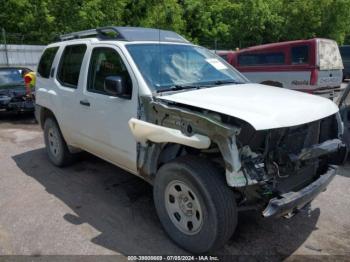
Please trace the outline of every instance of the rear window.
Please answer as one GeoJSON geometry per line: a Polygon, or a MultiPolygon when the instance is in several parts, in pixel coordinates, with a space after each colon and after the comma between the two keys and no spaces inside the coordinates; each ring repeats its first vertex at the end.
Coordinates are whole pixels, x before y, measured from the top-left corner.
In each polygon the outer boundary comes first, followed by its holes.
{"type": "Polygon", "coordinates": [[[65,47],[60,63],[57,75],[57,79],[65,86],[73,88],[77,87],[82,63],[86,50],[86,45],[71,45],[65,47]]]}
{"type": "Polygon", "coordinates": [[[309,49],[307,45],[302,45],[304,46],[298,46],[292,47],[291,51],[292,55],[292,64],[307,64],[309,61],[309,49]]]}
{"type": "Polygon", "coordinates": [[[52,65],[53,61],[58,50],[58,47],[52,47],[46,49],[41,57],[38,67],[38,72],[41,77],[45,78],[49,78],[52,65]]]}
{"type": "Polygon", "coordinates": [[[284,64],[285,62],[285,57],[284,53],[280,52],[276,53],[270,53],[250,54],[243,54],[238,57],[240,67],[241,66],[248,66],[267,65],[277,65],[284,64]]]}
{"type": "Polygon", "coordinates": [[[319,66],[321,70],[344,69],[343,64],[339,49],[337,44],[335,41],[331,40],[322,39],[318,39],[318,66],[319,66]]]}

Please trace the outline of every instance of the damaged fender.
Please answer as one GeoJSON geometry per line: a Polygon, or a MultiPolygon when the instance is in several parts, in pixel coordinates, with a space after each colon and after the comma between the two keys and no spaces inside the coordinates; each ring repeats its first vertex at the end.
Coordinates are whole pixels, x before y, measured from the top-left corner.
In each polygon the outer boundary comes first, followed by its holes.
{"type": "Polygon", "coordinates": [[[129,119],[129,126],[135,138],[139,143],[138,148],[138,167],[140,174],[146,178],[155,174],[157,165],[156,161],[167,143],[179,144],[198,149],[208,149],[211,145],[216,144],[222,155],[227,172],[226,179],[229,185],[233,186],[234,176],[244,175],[238,171],[242,169],[236,142],[236,136],[240,133],[240,128],[229,124],[225,124],[217,120],[215,114],[213,115],[203,112],[195,112],[186,108],[175,107],[161,101],[148,100],[145,96],[142,100],[144,111],[138,115],[138,119],[129,119]],[[147,141],[155,142],[151,144],[146,144],[147,141]]]}

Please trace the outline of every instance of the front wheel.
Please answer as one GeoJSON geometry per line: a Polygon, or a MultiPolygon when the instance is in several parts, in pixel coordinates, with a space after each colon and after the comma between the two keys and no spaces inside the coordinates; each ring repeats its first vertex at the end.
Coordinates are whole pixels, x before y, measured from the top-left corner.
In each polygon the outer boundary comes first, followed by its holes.
{"type": "Polygon", "coordinates": [[[154,200],[156,209],[161,222],[165,230],[169,235],[178,245],[191,252],[196,253],[202,253],[214,250],[224,245],[234,232],[237,222],[237,211],[235,199],[233,192],[227,185],[224,174],[220,174],[219,170],[213,166],[211,162],[197,157],[185,156],[168,163],[161,167],[156,176],[154,183],[154,200]]]}

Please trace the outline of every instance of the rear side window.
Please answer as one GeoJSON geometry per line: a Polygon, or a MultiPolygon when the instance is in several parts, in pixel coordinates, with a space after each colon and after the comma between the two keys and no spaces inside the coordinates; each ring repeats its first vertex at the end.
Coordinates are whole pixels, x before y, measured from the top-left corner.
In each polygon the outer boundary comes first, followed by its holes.
{"type": "Polygon", "coordinates": [[[57,74],[57,78],[62,85],[73,88],[77,88],[79,77],[81,67],[84,55],[86,51],[86,45],[69,45],[71,46],[66,46],[62,55],[59,67],[57,74]]]}
{"type": "Polygon", "coordinates": [[[54,59],[59,47],[52,47],[46,49],[41,57],[38,67],[38,72],[41,77],[45,78],[49,78],[52,65],[54,59]]]}
{"type": "Polygon", "coordinates": [[[292,47],[291,51],[292,55],[292,64],[307,64],[309,61],[309,50],[307,45],[303,45],[305,46],[300,46],[292,47]]]}
{"type": "Polygon", "coordinates": [[[268,65],[280,65],[285,63],[285,58],[284,53],[280,52],[276,53],[270,53],[250,54],[245,54],[239,55],[238,59],[239,61],[239,65],[243,66],[247,66],[268,65]]]}

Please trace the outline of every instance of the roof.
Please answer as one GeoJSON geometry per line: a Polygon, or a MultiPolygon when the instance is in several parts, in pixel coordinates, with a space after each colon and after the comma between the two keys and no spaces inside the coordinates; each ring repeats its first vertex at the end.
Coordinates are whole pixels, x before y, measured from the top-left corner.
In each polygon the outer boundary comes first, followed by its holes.
{"type": "Polygon", "coordinates": [[[226,54],[239,52],[252,51],[257,51],[262,50],[275,48],[279,48],[285,46],[297,44],[303,44],[317,41],[319,39],[331,41],[335,41],[334,40],[321,38],[314,38],[310,39],[306,39],[289,41],[278,42],[265,44],[252,46],[240,49],[236,51],[230,50],[231,51],[221,50],[220,50],[215,51],[219,54],[226,54]]]}
{"type": "Polygon", "coordinates": [[[273,48],[278,47],[291,45],[298,44],[303,44],[312,42],[316,42],[317,40],[321,40],[334,41],[334,40],[322,38],[314,38],[310,39],[306,39],[289,41],[279,42],[272,43],[259,45],[249,47],[240,49],[239,51],[251,50],[252,49],[256,50],[273,48]]]}
{"type": "Polygon", "coordinates": [[[59,38],[60,41],[65,41],[74,39],[87,38],[96,38],[100,40],[108,40],[131,41],[150,41],[169,42],[190,43],[180,35],[176,33],[171,31],[152,28],[134,27],[124,27],[110,26],[108,27],[103,27],[82,31],[61,35],[59,38]]]}

